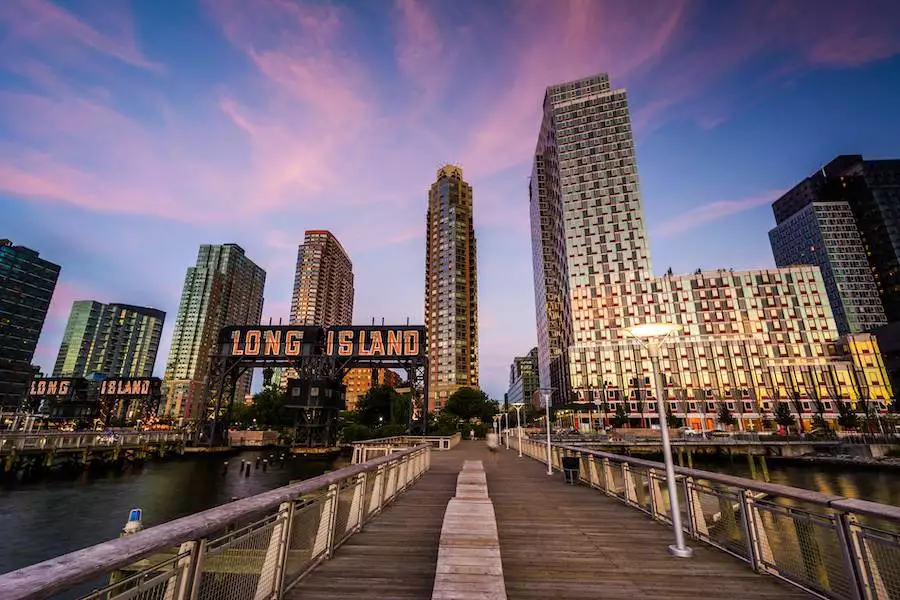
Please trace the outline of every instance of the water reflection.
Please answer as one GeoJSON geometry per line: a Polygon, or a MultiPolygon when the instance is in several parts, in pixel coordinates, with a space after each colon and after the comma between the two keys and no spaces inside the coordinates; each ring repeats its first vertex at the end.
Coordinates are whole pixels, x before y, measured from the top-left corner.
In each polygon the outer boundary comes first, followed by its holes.
{"type": "Polygon", "coordinates": [[[0,489],[0,538],[3,550],[0,554],[0,574],[117,537],[131,508],[143,508],[144,528],[226,503],[233,498],[243,498],[287,484],[290,480],[310,478],[346,463],[346,458],[328,461],[315,461],[287,458],[281,467],[277,461],[266,468],[253,468],[248,478],[239,474],[241,459],[255,463],[257,457],[269,457],[269,452],[249,451],[228,457],[228,470],[223,472],[223,457],[198,457],[166,462],[152,462],[128,471],[84,474],[73,480],[57,480],[18,484],[0,489]]]}
{"type": "MultiPolygon", "coordinates": [[[[841,466],[825,465],[798,465],[785,462],[768,460],[769,480],[773,483],[792,486],[847,497],[900,506],[900,471],[894,470],[854,469],[841,466]]],[[[746,461],[737,460],[731,461],[695,461],[695,468],[752,478],[751,470],[746,461]]],[[[762,476],[757,468],[755,479],[762,480],[762,476]]]]}

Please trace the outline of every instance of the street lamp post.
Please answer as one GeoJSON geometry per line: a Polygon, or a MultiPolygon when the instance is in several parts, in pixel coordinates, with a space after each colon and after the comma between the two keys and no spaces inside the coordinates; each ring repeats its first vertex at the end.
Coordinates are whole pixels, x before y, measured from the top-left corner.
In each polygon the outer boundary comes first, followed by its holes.
{"type": "Polygon", "coordinates": [[[545,407],[546,433],[547,459],[547,472],[548,476],[552,476],[553,472],[552,467],[551,434],[550,411],[551,400],[553,388],[542,388],[539,390],[545,407]]]}
{"type": "MultiPolygon", "coordinates": [[[[636,339],[640,345],[648,350],[651,362],[656,392],[657,402],[661,402],[664,394],[664,389],[659,361],[660,349],[663,345],[667,341],[681,329],[680,325],[661,323],[648,323],[627,328],[626,333],[636,339]]],[[[669,546],[670,553],[677,557],[686,558],[693,556],[693,550],[685,544],[684,533],[682,529],[680,509],[677,492],[672,454],[665,411],[663,411],[661,430],[667,487],[670,503],[675,540],[675,544],[669,546]]]]}
{"type": "Polygon", "coordinates": [[[517,417],[517,429],[518,451],[518,456],[522,458],[522,441],[521,430],[522,432],[521,423],[521,411],[525,406],[523,402],[515,402],[510,405],[516,409],[517,417]]]}
{"type": "Polygon", "coordinates": [[[506,449],[509,449],[509,422],[508,424],[509,418],[509,412],[508,407],[504,414],[505,426],[505,435],[506,449]]]}

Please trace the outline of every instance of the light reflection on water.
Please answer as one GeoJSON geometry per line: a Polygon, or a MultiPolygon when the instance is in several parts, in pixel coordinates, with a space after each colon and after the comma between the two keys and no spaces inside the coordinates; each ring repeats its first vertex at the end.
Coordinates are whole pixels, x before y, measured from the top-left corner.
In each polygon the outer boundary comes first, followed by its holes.
{"type": "Polygon", "coordinates": [[[131,508],[142,508],[144,528],[223,504],[234,498],[243,498],[285,485],[292,480],[310,478],[347,463],[347,458],[328,461],[312,461],[298,458],[286,460],[283,467],[273,464],[264,473],[262,468],[252,470],[249,477],[240,476],[238,472],[241,459],[255,461],[257,456],[268,456],[269,451],[247,451],[226,457],[195,457],[163,462],[151,462],[130,471],[87,474],[68,480],[46,480],[30,483],[9,485],[0,489],[0,574],[117,537],[131,508]],[[222,471],[225,460],[229,462],[227,475],[222,471]]]}

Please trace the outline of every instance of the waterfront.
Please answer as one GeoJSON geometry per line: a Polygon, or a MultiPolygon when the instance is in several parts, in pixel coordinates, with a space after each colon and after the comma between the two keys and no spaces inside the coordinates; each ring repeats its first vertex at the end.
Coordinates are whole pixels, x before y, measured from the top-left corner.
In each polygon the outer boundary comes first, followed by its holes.
{"type": "Polygon", "coordinates": [[[271,465],[266,469],[253,469],[249,477],[239,476],[240,461],[270,455],[269,451],[245,451],[231,456],[198,456],[158,462],[149,462],[122,472],[111,470],[81,475],[76,479],[48,479],[27,483],[19,483],[0,488],[0,537],[5,551],[0,554],[0,574],[117,537],[123,526],[131,508],[142,508],[144,528],[225,503],[234,498],[242,498],[284,485],[293,480],[316,476],[346,463],[346,457],[331,460],[285,459],[284,466],[271,465]],[[223,462],[229,461],[227,474],[223,473],[223,462]]]}

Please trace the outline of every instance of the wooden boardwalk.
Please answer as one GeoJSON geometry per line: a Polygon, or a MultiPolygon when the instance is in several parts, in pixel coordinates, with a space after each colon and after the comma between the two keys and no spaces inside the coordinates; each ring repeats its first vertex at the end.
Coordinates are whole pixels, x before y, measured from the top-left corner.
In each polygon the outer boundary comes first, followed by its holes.
{"type": "Polygon", "coordinates": [[[288,600],[369,598],[406,600],[431,598],[442,522],[447,503],[455,493],[456,479],[464,460],[483,460],[490,494],[496,515],[505,583],[509,600],[641,599],[645,598],[706,600],[807,599],[813,597],[772,577],[754,574],[744,562],[690,539],[696,555],[690,559],[675,559],[667,551],[672,531],[636,510],[587,487],[564,485],[561,475],[547,476],[545,465],[506,449],[491,457],[483,442],[463,442],[452,451],[432,453],[432,470],[394,504],[336,551],[334,558],[322,564],[287,595],[288,600]]]}

